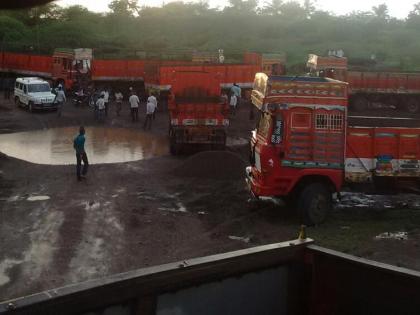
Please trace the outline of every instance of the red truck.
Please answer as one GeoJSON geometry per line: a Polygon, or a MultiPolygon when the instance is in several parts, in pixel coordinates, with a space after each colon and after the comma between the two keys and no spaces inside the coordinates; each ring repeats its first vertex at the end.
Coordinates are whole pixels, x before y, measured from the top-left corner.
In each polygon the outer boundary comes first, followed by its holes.
{"type": "Polygon", "coordinates": [[[224,149],[226,142],[226,130],[229,124],[229,111],[227,100],[221,97],[220,77],[212,73],[204,71],[185,70],[185,67],[171,67],[171,72],[167,73],[162,82],[170,88],[170,92],[168,102],[168,106],[170,121],[169,133],[170,137],[170,150],[172,154],[177,154],[187,145],[191,146],[204,144],[210,145],[215,149],[224,149]]]}
{"type": "Polygon", "coordinates": [[[353,120],[347,116],[348,92],[348,84],[328,78],[318,77],[268,76],[260,72],[256,76],[251,100],[261,113],[257,128],[252,134],[251,143],[251,165],[246,171],[248,184],[254,196],[280,197],[295,204],[305,224],[311,225],[323,222],[332,206],[332,193],[339,193],[346,184],[356,187],[361,184],[372,184],[377,187],[386,186],[401,182],[412,182],[417,186],[420,179],[420,131],[417,120],[412,122],[414,127],[371,127],[363,121],[353,120]]]}
{"type": "Polygon", "coordinates": [[[391,106],[400,110],[413,114],[420,112],[420,73],[413,72],[409,73],[382,71],[369,71],[353,69],[348,69],[347,57],[322,57],[312,54],[309,57],[307,65],[313,74],[335,79],[349,83],[349,100],[351,108],[357,111],[361,112],[370,107],[391,106]]]}

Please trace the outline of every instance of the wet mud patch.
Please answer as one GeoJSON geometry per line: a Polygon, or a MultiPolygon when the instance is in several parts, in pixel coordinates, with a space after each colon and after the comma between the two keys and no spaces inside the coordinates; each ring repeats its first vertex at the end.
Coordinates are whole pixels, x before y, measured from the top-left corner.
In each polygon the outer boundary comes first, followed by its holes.
{"type": "Polygon", "coordinates": [[[244,178],[246,164],[240,156],[234,153],[226,151],[206,151],[195,154],[187,159],[173,171],[173,175],[180,177],[194,177],[204,179],[231,180],[239,180],[244,178]]]}

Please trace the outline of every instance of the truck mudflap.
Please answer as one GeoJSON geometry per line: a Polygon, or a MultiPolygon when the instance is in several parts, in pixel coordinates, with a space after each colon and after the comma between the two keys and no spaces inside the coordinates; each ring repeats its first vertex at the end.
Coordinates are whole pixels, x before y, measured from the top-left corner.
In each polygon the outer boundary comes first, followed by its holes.
{"type": "Polygon", "coordinates": [[[254,199],[258,199],[258,198],[257,194],[256,196],[252,189],[252,168],[251,166],[247,166],[245,170],[245,179],[246,187],[249,192],[254,199]]]}
{"type": "Polygon", "coordinates": [[[268,314],[336,315],[343,314],[418,314],[420,303],[418,297],[420,290],[420,272],[379,263],[341,253],[313,245],[312,239],[299,239],[280,243],[267,245],[141,269],[111,276],[101,279],[45,291],[37,294],[0,303],[0,314],[67,315],[140,314],[144,315],[187,314],[239,314],[243,315],[268,314]]]}

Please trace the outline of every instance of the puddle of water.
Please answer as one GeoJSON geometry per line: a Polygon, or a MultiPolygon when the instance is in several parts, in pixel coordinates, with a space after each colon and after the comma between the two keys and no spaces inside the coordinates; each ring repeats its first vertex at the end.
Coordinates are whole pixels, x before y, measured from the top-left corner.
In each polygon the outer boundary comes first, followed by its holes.
{"type": "Polygon", "coordinates": [[[43,201],[48,200],[51,198],[48,196],[31,196],[27,198],[27,201],[43,201]]]}
{"type": "MultiPolygon", "coordinates": [[[[90,164],[113,163],[119,163],[140,160],[168,154],[168,141],[166,137],[158,136],[134,130],[120,128],[86,127],[86,142],[85,147],[90,164]]],[[[65,128],[59,128],[0,135],[0,152],[12,157],[38,164],[57,165],[76,164],[75,153],[73,146],[73,139],[78,135],[78,127],[67,127],[65,128]]]]}

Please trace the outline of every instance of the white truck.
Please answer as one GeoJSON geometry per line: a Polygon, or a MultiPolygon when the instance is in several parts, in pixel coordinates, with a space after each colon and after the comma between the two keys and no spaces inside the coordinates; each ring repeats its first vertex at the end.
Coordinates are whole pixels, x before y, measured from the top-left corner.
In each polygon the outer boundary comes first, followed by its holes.
{"type": "Polygon", "coordinates": [[[51,88],[48,82],[40,78],[36,77],[27,77],[23,78],[17,78],[15,82],[14,91],[14,101],[17,106],[23,106],[27,108],[31,112],[36,109],[57,109],[57,104],[53,101],[55,101],[55,94],[52,93],[51,88]]]}

